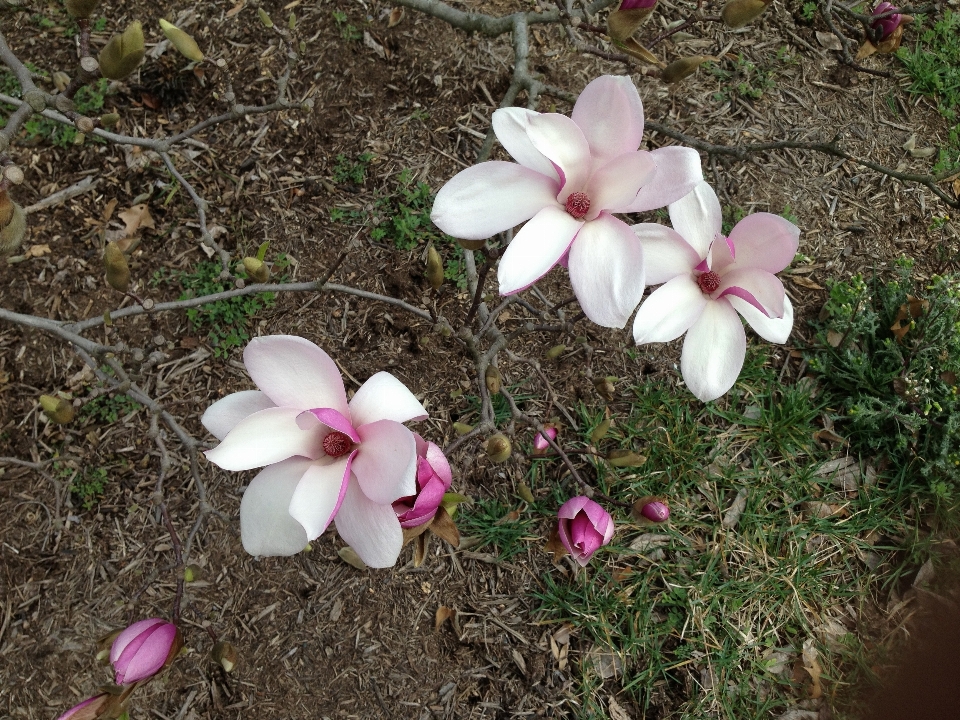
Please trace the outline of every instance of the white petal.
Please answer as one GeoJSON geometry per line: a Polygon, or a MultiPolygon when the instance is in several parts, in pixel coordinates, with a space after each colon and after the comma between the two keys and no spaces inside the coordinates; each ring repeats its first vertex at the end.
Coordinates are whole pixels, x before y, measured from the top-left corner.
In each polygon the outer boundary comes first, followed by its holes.
{"type": "Polygon", "coordinates": [[[598,218],[584,225],[570,249],[568,266],[572,285],[582,310],[591,321],[605,327],[622,328],[642,298],[644,287],[644,263],[642,245],[628,225],[606,213],[602,213],[598,218]]]}
{"type": "Polygon", "coordinates": [[[764,270],[754,267],[740,267],[734,263],[729,270],[720,276],[721,284],[713,294],[713,298],[726,297],[731,294],[740,296],[744,301],[751,302],[756,301],[759,305],[758,310],[765,310],[770,317],[780,317],[783,313],[783,301],[785,294],[782,282],[778,277],[764,270]]]}
{"type": "Polygon", "coordinates": [[[725,296],[726,300],[743,316],[754,331],[762,338],[773,343],[782,344],[787,341],[792,330],[794,318],[793,306],[788,296],[784,296],[784,310],[782,318],[771,318],[748,302],[736,296],[725,296]]]}
{"type": "Polygon", "coordinates": [[[461,239],[484,239],[515,226],[532,217],[545,206],[555,204],[559,185],[556,180],[524,166],[511,162],[489,161],[463,170],[446,183],[437,194],[431,214],[432,222],[445,233],[461,239]]]}
{"type": "Polygon", "coordinates": [[[314,463],[305,471],[288,504],[289,514],[302,525],[309,540],[313,540],[321,535],[337,513],[344,499],[351,472],[351,461],[355,459],[355,453],[334,459],[325,457],[320,461],[314,463]]]}
{"type": "Polygon", "coordinates": [[[743,266],[760,268],[771,273],[778,273],[791,263],[798,249],[800,230],[794,224],[779,216],[770,213],[758,212],[743,218],[731,231],[729,239],[734,245],[736,253],[736,263],[743,266]]]}
{"type": "Polygon", "coordinates": [[[568,195],[582,190],[591,172],[591,162],[590,149],[579,127],[568,117],[554,113],[536,115],[528,119],[528,137],[535,147],[556,166],[560,175],[561,185],[560,191],[556,198],[559,202],[564,203],[568,195]]]}
{"type": "Polygon", "coordinates": [[[518,232],[510,243],[499,263],[498,272],[500,294],[505,295],[517,292],[534,283],[554,266],[567,250],[584,221],[574,219],[554,202],[539,212],[518,232]]]}
{"type": "Polygon", "coordinates": [[[642,223],[631,227],[634,233],[641,241],[643,248],[646,279],[648,285],[659,285],[681,274],[689,274],[701,261],[696,252],[682,236],[674,230],[666,226],[653,223],[642,223]]]}
{"type": "Polygon", "coordinates": [[[315,459],[322,454],[322,436],[319,430],[319,423],[314,420],[315,425],[302,430],[296,421],[302,410],[290,407],[276,407],[263,410],[247,417],[235,426],[218,446],[205,453],[207,459],[225,470],[247,470],[275,463],[294,456],[300,456],[315,459]]]}
{"type": "Polygon", "coordinates": [[[635,85],[629,77],[605,75],[595,79],[588,84],[578,98],[571,116],[581,129],[589,145],[595,168],[624,153],[637,150],[641,143],[644,123],[643,107],[635,85]]]}
{"type": "Polygon", "coordinates": [[[691,192],[703,179],[699,153],[691,148],[676,146],[670,146],[649,151],[657,166],[656,172],[640,191],[631,205],[625,212],[642,212],[661,208],[679,200],[691,192]]]}
{"type": "Polygon", "coordinates": [[[636,315],[633,328],[635,342],[639,345],[652,342],[669,342],[679,337],[691,327],[700,317],[708,300],[688,273],[673,278],[652,293],[642,304],[636,315]]]}
{"type": "Polygon", "coordinates": [[[250,554],[256,556],[288,556],[303,551],[308,541],[308,537],[302,525],[292,518],[289,512],[290,501],[301,478],[312,464],[311,460],[300,458],[293,458],[265,467],[251,482],[244,493],[240,508],[240,525],[243,547],[250,554]]]}
{"type": "Polygon", "coordinates": [[[624,211],[631,203],[640,189],[654,174],[656,167],[649,153],[644,151],[634,151],[618,156],[601,167],[591,176],[584,189],[591,203],[589,212],[585,219],[589,221],[595,218],[601,210],[607,210],[612,213],[624,211]]]}
{"type": "Polygon", "coordinates": [[[681,373],[689,389],[700,401],[707,402],[725,394],[735,383],[744,363],[746,348],[746,339],[741,320],[731,305],[724,300],[708,302],[698,321],[688,330],[684,343],[681,358],[681,373]]]}
{"type": "Polygon", "coordinates": [[[382,371],[370,377],[358,390],[349,403],[350,417],[354,428],[380,420],[392,420],[399,423],[415,420],[423,420],[429,415],[423,406],[403,383],[390,373],[382,371]]]}
{"type": "Polygon", "coordinates": [[[497,109],[492,116],[492,126],[499,141],[510,155],[520,164],[553,179],[557,180],[559,187],[559,177],[552,163],[538,150],[534,146],[527,134],[528,120],[540,113],[520,107],[510,107],[497,109]]]}
{"type": "Polygon", "coordinates": [[[347,406],[344,388],[339,369],[327,353],[310,341],[298,336],[277,335],[253,338],[244,351],[244,363],[254,382],[276,405],[306,409],[327,407],[345,414],[347,406]]]}
{"type": "Polygon", "coordinates": [[[202,425],[214,436],[221,440],[242,420],[253,413],[276,406],[263,392],[256,390],[248,390],[230,394],[217,401],[206,410],[201,418],[202,425]]]}
{"type": "Polygon", "coordinates": [[[697,252],[701,258],[705,258],[712,242],[720,234],[722,226],[722,212],[718,198],[712,188],[705,182],[700,182],[693,191],[680,200],[669,205],[669,213],[673,227],[697,252]]]}
{"type": "Polygon", "coordinates": [[[335,519],[336,528],[341,537],[351,546],[368,566],[375,568],[385,568],[395,564],[402,548],[403,536],[399,521],[391,504],[384,505],[378,504],[366,497],[356,481],[351,479],[342,505],[335,519]]]}
{"type": "Polygon", "coordinates": [[[357,427],[362,443],[353,464],[353,471],[365,495],[373,501],[382,504],[389,504],[401,498],[417,494],[416,477],[417,461],[415,435],[405,426],[390,420],[382,420],[357,427]]]}

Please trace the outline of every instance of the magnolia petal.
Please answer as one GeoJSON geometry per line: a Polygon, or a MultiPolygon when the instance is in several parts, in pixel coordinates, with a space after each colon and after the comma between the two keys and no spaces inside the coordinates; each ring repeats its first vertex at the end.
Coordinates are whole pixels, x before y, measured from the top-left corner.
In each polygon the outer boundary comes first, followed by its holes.
{"type": "Polygon", "coordinates": [[[307,540],[313,540],[323,533],[341,506],[351,474],[351,463],[355,461],[358,451],[354,451],[348,455],[335,459],[331,462],[322,462],[312,463],[305,471],[290,498],[288,506],[289,515],[303,527],[307,540]]]}
{"type": "Polygon", "coordinates": [[[650,285],[659,285],[679,275],[689,275],[701,260],[697,253],[681,235],[669,227],[653,223],[642,223],[631,227],[634,233],[641,241],[643,248],[646,282],[650,285]]]}
{"type": "Polygon", "coordinates": [[[264,468],[250,483],[243,495],[240,507],[240,522],[241,538],[244,549],[252,556],[289,556],[303,551],[309,539],[303,526],[290,515],[289,509],[293,495],[305,473],[313,466],[314,462],[303,458],[292,458],[264,468]]]}
{"type": "Polygon", "coordinates": [[[572,287],[583,311],[591,321],[605,327],[622,328],[642,298],[644,287],[644,262],[642,245],[630,228],[623,222],[604,212],[594,220],[584,225],[570,249],[569,269],[572,287]]]}
{"type": "Polygon", "coordinates": [[[771,318],[748,302],[736,296],[726,296],[726,300],[743,316],[754,331],[762,338],[770,342],[782,344],[787,341],[792,330],[794,318],[794,313],[792,304],[788,297],[784,296],[784,310],[782,318],[771,318]]]}
{"type": "Polygon", "coordinates": [[[532,217],[545,206],[555,204],[559,183],[554,179],[527,167],[510,162],[490,161],[463,170],[446,183],[437,194],[431,214],[432,222],[445,233],[461,239],[484,239],[515,226],[532,217]]]}
{"type": "Polygon", "coordinates": [[[590,200],[590,210],[584,219],[590,221],[597,217],[601,210],[607,210],[612,213],[622,211],[631,203],[642,186],[649,181],[657,168],[648,151],[633,151],[616,157],[601,167],[592,175],[584,188],[584,192],[590,200]]]}
{"type": "Polygon", "coordinates": [[[673,278],[652,293],[641,305],[634,320],[633,331],[635,343],[639,345],[652,342],[669,342],[679,337],[691,327],[700,317],[709,300],[689,274],[685,274],[673,278]]]}
{"type": "Polygon", "coordinates": [[[206,410],[201,418],[201,424],[220,441],[243,419],[256,412],[276,406],[263,392],[256,390],[248,390],[230,394],[217,401],[206,410]]]}
{"type": "Polygon", "coordinates": [[[705,258],[715,238],[720,235],[722,224],[722,212],[718,198],[710,185],[700,181],[688,195],[668,206],[671,222],[675,230],[691,245],[701,258],[705,258]]]}
{"type": "Polygon", "coordinates": [[[335,519],[336,528],[340,535],[369,567],[378,568],[390,567],[395,564],[402,548],[403,534],[400,523],[391,504],[376,504],[364,492],[354,480],[348,484],[347,491],[340,509],[335,519]]]}
{"type": "Polygon", "coordinates": [[[111,646],[109,657],[111,664],[116,663],[124,651],[136,639],[143,633],[168,621],[158,618],[149,618],[134,623],[123,630],[114,640],[111,646]]]}
{"type": "Polygon", "coordinates": [[[759,310],[764,311],[769,317],[781,317],[783,313],[785,292],[781,281],[774,275],[764,270],[754,267],[742,267],[736,262],[728,271],[721,276],[721,284],[713,294],[714,299],[732,294],[752,304],[759,310]]]}
{"type": "Polygon", "coordinates": [[[568,117],[557,113],[548,113],[529,118],[527,134],[534,147],[553,163],[559,173],[561,186],[556,199],[562,203],[566,201],[567,196],[573,192],[581,191],[589,178],[591,170],[590,148],[581,130],[575,122],[568,117]]]}
{"type": "Polygon", "coordinates": [[[322,435],[317,431],[319,427],[302,430],[296,420],[302,411],[295,407],[277,407],[266,409],[249,416],[236,425],[217,447],[205,452],[206,458],[224,470],[246,470],[272,464],[294,456],[301,456],[316,460],[322,453],[322,435]]]}
{"type": "Polygon", "coordinates": [[[253,381],[276,405],[294,407],[303,410],[322,407],[332,408],[342,413],[346,412],[347,403],[342,378],[334,361],[320,347],[302,337],[285,335],[276,335],[254,338],[246,347],[244,353],[244,363],[253,381]]]}
{"type": "Polygon", "coordinates": [[[402,497],[412,496],[417,493],[416,479],[417,459],[414,435],[407,427],[390,420],[382,420],[360,426],[357,430],[361,438],[361,447],[353,463],[352,470],[364,494],[377,504],[390,504],[402,497]]]}
{"type": "Polygon", "coordinates": [[[619,155],[637,150],[642,140],[644,117],[642,102],[634,84],[628,76],[616,76],[606,75],[595,79],[588,84],[578,98],[571,114],[572,119],[580,128],[589,146],[594,168],[600,167],[619,155]]]}
{"type": "Polygon", "coordinates": [[[507,295],[515,293],[531,285],[550,270],[567,250],[583,223],[570,215],[553,202],[537,213],[515,236],[508,246],[498,265],[498,275],[500,294],[507,295]]]}
{"type": "Polygon", "coordinates": [[[681,199],[692,191],[703,179],[699,153],[691,148],[676,146],[669,146],[649,151],[656,164],[656,171],[643,187],[629,207],[622,212],[644,212],[664,207],[681,199]]]}
{"type": "Polygon", "coordinates": [[[131,684],[155,675],[164,665],[177,635],[177,626],[165,621],[143,631],[127,645],[115,663],[116,676],[115,680],[118,685],[131,684]]]}
{"type": "Polygon", "coordinates": [[[729,237],[736,250],[736,264],[745,267],[756,267],[771,273],[780,272],[791,263],[798,249],[800,231],[798,227],[780,216],[764,212],[758,212],[743,218],[732,230],[729,237]]]}
{"type": "Polygon", "coordinates": [[[704,402],[716,399],[726,393],[735,383],[744,363],[746,348],[746,338],[740,318],[730,303],[720,300],[707,303],[698,321],[688,330],[684,343],[681,358],[681,373],[688,387],[697,398],[704,402]]]}
{"type": "Polygon", "coordinates": [[[572,519],[586,506],[591,503],[597,504],[585,496],[577,496],[568,500],[562,504],[557,513],[559,518],[566,519],[572,519]]]}
{"type": "Polygon", "coordinates": [[[358,390],[349,403],[350,416],[355,427],[382,420],[392,420],[399,423],[415,420],[422,420],[428,418],[428,412],[412,393],[399,379],[387,372],[381,371],[370,377],[358,390]]]}
{"type": "MultiPolygon", "coordinates": [[[[343,433],[350,437],[353,442],[359,442],[359,437],[350,419],[335,410],[328,408],[315,408],[306,412],[313,416],[321,423],[331,430],[343,433]]],[[[298,416],[298,425],[305,430],[312,426],[312,422],[304,422],[304,418],[298,416]]],[[[321,429],[324,439],[328,433],[321,429]]]]}
{"type": "Polygon", "coordinates": [[[436,444],[428,442],[425,458],[433,470],[443,483],[447,490],[452,483],[452,471],[446,456],[436,444]]]}
{"type": "Polygon", "coordinates": [[[559,187],[559,176],[553,164],[550,160],[533,145],[527,134],[528,119],[540,113],[524,108],[514,107],[497,109],[492,116],[492,126],[499,141],[510,155],[520,164],[557,181],[559,187]]]}

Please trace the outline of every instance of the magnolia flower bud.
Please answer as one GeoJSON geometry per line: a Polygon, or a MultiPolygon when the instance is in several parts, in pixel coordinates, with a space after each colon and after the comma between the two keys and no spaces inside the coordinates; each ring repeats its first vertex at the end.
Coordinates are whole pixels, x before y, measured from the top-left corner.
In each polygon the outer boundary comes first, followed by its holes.
{"type": "Polygon", "coordinates": [[[265,27],[270,28],[274,26],[273,22],[268,13],[262,8],[258,8],[258,15],[261,22],[265,27]]]}
{"type": "Polygon", "coordinates": [[[189,60],[193,62],[200,62],[204,59],[204,55],[193,37],[173,24],[161,18],[159,23],[164,34],[174,47],[184,56],[189,60]]]}
{"type": "Polygon", "coordinates": [[[96,720],[104,715],[108,705],[112,703],[114,699],[111,695],[104,693],[90,698],[75,706],[57,718],[57,720],[96,720]]]}
{"type": "Polygon", "coordinates": [[[103,76],[112,80],[121,80],[131,74],[139,65],[145,55],[145,47],[142,26],[138,20],[129,25],[121,35],[114,35],[100,52],[99,57],[100,70],[103,76]]]}
{"type": "Polygon", "coordinates": [[[509,459],[512,453],[512,447],[508,438],[501,433],[497,433],[489,438],[486,444],[486,454],[493,462],[500,463],[504,462],[509,459]]]}
{"type": "Polygon", "coordinates": [[[701,56],[682,57],[670,63],[661,73],[661,80],[668,84],[677,82],[687,77],[695,72],[703,62],[715,59],[710,56],[701,56]]]}
{"type": "Polygon", "coordinates": [[[46,98],[44,93],[37,89],[32,89],[23,94],[23,100],[36,112],[42,112],[46,107],[46,98]]]}
{"type": "Polygon", "coordinates": [[[633,467],[640,466],[646,463],[647,458],[632,451],[623,449],[618,449],[610,452],[607,457],[608,461],[613,467],[633,467]]]}
{"type": "Polygon", "coordinates": [[[187,565],[184,570],[184,581],[188,583],[194,582],[200,580],[203,573],[202,568],[194,564],[187,565]]]}
{"type": "Polygon", "coordinates": [[[434,290],[439,289],[442,285],[444,281],[444,270],[442,260],[436,248],[432,244],[427,247],[426,276],[429,283],[434,290]]]}
{"type": "Polygon", "coordinates": [[[95,10],[99,0],[65,0],[65,6],[68,13],[71,17],[82,19],[89,18],[95,10]]]}
{"type": "Polygon", "coordinates": [[[548,440],[555,440],[557,436],[557,428],[550,426],[545,426],[543,430],[535,435],[533,443],[534,451],[534,455],[542,455],[547,453],[551,446],[548,440]]]}
{"type": "Polygon", "coordinates": [[[607,22],[608,33],[615,41],[622,42],[634,35],[640,26],[653,11],[658,0],[621,0],[619,7],[609,14],[607,22]]]}
{"type": "Polygon", "coordinates": [[[458,244],[463,248],[469,250],[474,251],[482,249],[486,245],[486,240],[473,240],[457,239],[458,244]]]}
{"type": "Polygon", "coordinates": [[[556,359],[565,352],[567,348],[566,345],[560,344],[561,345],[556,345],[547,350],[544,357],[548,360],[554,360],[556,359]]]}
{"type": "Polygon", "coordinates": [[[238,661],[238,653],[235,647],[231,643],[224,641],[219,641],[213,648],[211,654],[214,661],[221,665],[225,672],[229,673],[233,671],[238,661]]]}
{"type": "Polygon", "coordinates": [[[116,673],[115,681],[117,685],[128,685],[151,677],[173,661],[183,646],[182,636],[177,626],[158,618],[150,618],[133,624],[121,632],[115,639],[111,648],[110,659],[116,673]]]}
{"type": "Polygon", "coordinates": [[[600,547],[609,543],[614,533],[614,523],[611,516],[599,504],[584,496],[579,496],[569,500],[561,506],[558,512],[558,528],[559,538],[563,546],[581,566],[586,566],[594,552],[600,547]]]}
{"type": "Polygon", "coordinates": [[[500,393],[502,378],[501,374],[498,368],[492,365],[488,365],[485,371],[485,384],[488,391],[491,395],[496,395],[500,393]]]}
{"type": "Polygon", "coordinates": [[[670,513],[669,507],[664,503],[654,498],[644,498],[633,504],[633,513],[635,517],[641,518],[652,523],[661,523],[665,522],[669,519],[670,513]]]}
{"type": "Polygon", "coordinates": [[[101,125],[105,128],[113,127],[119,122],[121,118],[119,114],[115,113],[109,113],[101,116],[100,121],[101,125]]]}
{"type": "Polygon", "coordinates": [[[598,393],[606,400],[611,401],[614,399],[615,385],[614,387],[613,380],[609,377],[602,378],[598,378],[594,380],[594,385],[598,393]]]}
{"type": "Polygon", "coordinates": [[[66,424],[71,422],[74,418],[74,408],[72,403],[62,398],[48,395],[41,395],[39,401],[44,414],[53,422],[57,424],[66,424]]]}
{"type": "Polygon", "coordinates": [[[123,252],[115,242],[109,242],[105,248],[103,258],[106,271],[106,279],[109,285],[118,291],[125,292],[128,290],[130,283],[130,273],[126,258],[123,252]]]}
{"type": "Polygon", "coordinates": [[[454,431],[460,436],[466,435],[473,430],[473,426],[463,423],[458,422],[454,422],[452,425],[454,431]]]}
{"type": "Polygon", "coordinates": [[[721,13],[721,17],[726,25],[731,28],[738,28],[746,25],[759,17],[767,8],[769,1],[759,0],[731,0],[724,7],[721,13]]]}
{"type": "MultiPolygon", "coordinates": [[[[880,41],[884,40],[891,36],[894,32],[904,21],[904,16],[898,12],[893,13],[895,14],[873,20],[870,25],[878,34],[877,40],[880,41]]],[[[871,15],[876,16],[893,11],[900,10],[890,2],[880,2],[872,12],[871,15]]]]}
{"type": "MultiPolygon", "coordinates": [[[[0,230],[0,254],[4,254],[12,252],[19,247],[26,233],[27,226],[26,219],[26,215],[22,207],[16,203],[10,202],[11,208],[3,213],[5,215],[9,214],[7,222],[0,230]]],[[[6,197],[6,192],[2,194],[6,197]]]]}
{"type": "Polygon", "coordinates": [[[449,464],[441,449],[433,443],[424,441],[419,434],[414,433],[417,453],[417,468],[416,477],[417,493],[412,496],[401,498],[393,503],[393,508],[400,522],[401,528],[407,529],[419,526],[432,521],[444,497],[452,482],[452,472],[449,464]]]}
{"type": "Polygon", "coordinates": [[[254,282],[263,283],[270,279],[270,271],[267,265],[264,261],[254,257],[244,257],[242,262],[245,270],[248,275],[254,282]]]}

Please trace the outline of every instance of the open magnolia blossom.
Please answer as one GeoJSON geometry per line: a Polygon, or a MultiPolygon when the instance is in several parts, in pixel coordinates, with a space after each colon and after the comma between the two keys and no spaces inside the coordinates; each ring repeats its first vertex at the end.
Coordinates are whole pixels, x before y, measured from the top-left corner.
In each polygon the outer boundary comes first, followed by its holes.
{"type": "Polygon", "coordinates": [[[492,126],[500,142],[517,162],[488,161],[459,172],[437,194],[431,217],[440,230],[460,239],[485,239],[527,221],[510,243],[499,263],[498,276],[501,295],[516,293],[533,284],[559,262],[567,263],[573,289],[586,316],[601,326],[622,328],[643,295],[644,262],[642,248],[627,225],[611,213],[638,212],[662,207],[685,196],[702,178],[699,156],[694,149],[675,147],[639,152],[644,123],[642,103],[633,82],[626,76],[603,76],[589,83],[577,100],[571,116],[506,107],[493,113],[492,126]]]}
{"type": "Polygon", "coordinates": [[[226,470],[245,470],[266,466],[251,482],[242,499],[240,511],[241,537],[245,549],[253,555],[291,555],[303,550],[308,541],[320,536],[335,517],[337,531],[369,567],[388,567],[395,563],[402,547],[402,529],[392,503],[417,494],[417,444],[413,432],[400,423],[427,418],[426,409],[396,377],[383,371],[366,380],[348,403],[339,370],[333,360],[317,345],[301,337],[280,335],[253,339],[244,351],[244,364],[259,390],[234,393],[216,402],[205,412],[201,423],[222,442],[206,454],[209,460],[226,470]]]}
{"type": "Polygon", "coordinates": [[[558,531],[560,540],[563,546],[580,565],[585,567],[596,550],[610,542],[614,533],[615,527],[611,516],[599,504],[585,496],[577,496],[564,503],[558,510],[558,531]]]}
{"type": "Polygon", "coordinates": [[[725,394],[734,385],[745,360],[746,337],[738,312],[763,339],[784,344],[793,328],[793,309],[781,282],[774,274],[787,267],[797,252],[800,229],[782,217],[768,213],[754,213],[741,220],[725,238],[721,233],[722,217],[720,204],[712,188],[703,181],[688,196],[668,206],[673,229],[657,224],[639,224],[632,228],[643,243],[649,284],[663,284],[644,301],[637,313],[633,327],[636,344],[671,341],[686,333],[681,360],[681,373],[689,389],[704,403],[725,394]]]}
{"type": "Polygon", "coordinates": [[[418,434],[414,433],[417,447],[417,492],[415,496],[401,498],[392,505],[402,528],[407,529],[432,521],[444,497],[452,482],[452,472],[449,464],[441,449],[434,443],[426,441],[418,434]]]}

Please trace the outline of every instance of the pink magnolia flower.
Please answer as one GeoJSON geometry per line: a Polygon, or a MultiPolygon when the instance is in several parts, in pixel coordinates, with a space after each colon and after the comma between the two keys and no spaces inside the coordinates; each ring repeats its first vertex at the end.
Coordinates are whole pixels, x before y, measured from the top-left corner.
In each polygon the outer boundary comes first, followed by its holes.
{"type": "Polygon", "coordinates": [[[226,470],[245,470],[266,466],[249,484],[240,507],[241,538],[245,549],[252,555],[291,555],[303,550],[308,541],[322,534],[334,518],[338,532],[370,567],[393,566],[402,548],[402,530],[392,503],[417,494],[417,447],[413,432],[400,423],[427,418],[425,408],[399,380],[385,371],[371,376],[348,402],[337,365],[320,347],[301,337],[280,335],[255,338],[244,351],[244,364],[259,390],[232,393],[208,408],[200,421],[222,443],[205,454],[213,462],[226,470]]]}
{"type": "Polygon", "coordinates": [[[545,454],[551,447],[547,439],[548,436],[550,440],[555,440],[557,436],[557,429],[554,427],[545,427],[543,431],[536,434],[533,443],[535,455],[545,454]]]}
{"type": "MultiPolygon", "coordinates": [[[[871,27],[880,33],[878,40],[883,40],[889,37],[904,21],[903,15],[897,12],[886,17],[874,19],[871,23],[871,27]]],[[[875,16],[883,14],[892,11],[897,11],[900,9],[889,2],[881,2],[876,7],[871,14],[875,16]]]]}
{"type": "Polygon", "coordinates": [[[626,224],[611,214],[659,208],[686,195],[702,177],[698,153],[690,148],[673,147],[638,152],[645,120],[640,96],[629,77],[602,76],[589,84],[577,100],[571,117],[516,108],[503,108],[493,113],[492,124],[499,141],[518,163],[494,161],[481,163],[457,174],[437,194],[431,217],[440,230],[461,239],[483,239],[527,221],[510,243],[499,263],[498,274],[501,295],[509,295],[527,288],[565,258],[574,291],[585,314],[595,323],[609,327],[623,327],[642,297],[644,268],[642,248],[626,224]]]}
{"type": "Polygon", "coordinates": [[[150,677],[158,672],[164,667],[168,660],[178,653],[182,644],[177,626],[159,618],[150,618],[132,624],[117,636],[112,645],[109,657],[116,674],[115,681],[117,685],[131,684],[150,677]]]}
{"type": "Polygon", "coordinates": [[[578,496],[569,500],[561,506],[558,512],[559,524],[558,530],[561,543],[581,566],[586,566],[595,551],[610,542],[614,533],[614,523],[611,516],[599,504],[584,496],[578,496]]]}
{"type": "Polygon", "coordinates": [[[435,443],[424,441],[420,435],[415,433],[417,453],[417,491],[415,495],[401,498],[393,503],[393,508],[400,522],[400,526],[405,529],[419,526],[432,520],[452,482],[452,474],[450,466],[441,449],[435,443]]]}
{"type": "Polygon", "coordinates": [[[104,709],[106,705],[110,702],[111,696],[106,694],[102,694],[90,698],[73,707],[57,718],[57,720],[96,720],[104,709]]]}
{"type": "Polygon", "coordinates": [[[722,210],[714,192],[705,181],[686,197],[668,207],[674,230],[658,224],[639,224],[633,228],[645,247],[649,284],[664,284],[647,298],[638,311],[633,327],[636,344],[671,341],[686,333],[681,359],[681,374],[693,394],[704,402],[720,397],[733,386],[743,365],[747,343],[739,312],[759,335],[770,342],[784,343],[792,329],[794,311],[781,282],[774,274],[790,264],[798,248],[799,228],[781,217],[768,213],[755,213],[741,220],[726,238],[721,234],[722,210]]]}
{"type": "Polygon", "coordinates": [[[654,7],[657,3],[658,0],[621,0],[618,10],[623,11],[638,9],[645,9],[654,7]]]}
{"type": "Polygon", "coordinates": [[[660,523],[665,522],[669,519],[670,513],[669,507],[663,502],[657,500],[653,500],[644,504],[640,511],[642,517],[654,523],[660,523]]]}

